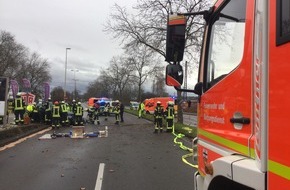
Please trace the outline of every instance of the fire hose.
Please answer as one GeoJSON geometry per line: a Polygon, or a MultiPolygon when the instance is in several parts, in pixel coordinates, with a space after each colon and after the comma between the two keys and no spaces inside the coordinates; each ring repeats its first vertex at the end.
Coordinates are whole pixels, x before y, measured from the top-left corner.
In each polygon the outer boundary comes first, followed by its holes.
{"type": "Polygon", "coordinates": [[[198,167],[198,166],[191,163],[187,161],[187,158],[192,157],[194,155],[194,151],[193,149],[188,147],[183,144],[184,143],[176,140],[181,139],[186,135],[180,133],[178,134],[175,133],[174,127],[173,125],[173,129],[172,133],[175,137],[174,139],[174,143],[179,145],[179,147],[183,150],[191,152],[188,154],[183,155],[182,157],[182,161],[186,164],[192,167],[197,169],[198,167]]]}

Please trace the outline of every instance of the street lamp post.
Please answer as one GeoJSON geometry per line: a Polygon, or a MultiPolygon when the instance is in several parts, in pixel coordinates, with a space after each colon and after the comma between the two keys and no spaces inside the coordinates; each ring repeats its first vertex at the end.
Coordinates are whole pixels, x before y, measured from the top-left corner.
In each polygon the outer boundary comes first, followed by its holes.
{"type": "Polygon", "coordinates": [[[76,99],[76,84],[77,78],[76,80],[75,73],[80,71],[77,69],[72,69],[70,70],[74,72],[74,80],[73,78],[74,82],[74,99],[76,99]]]}
{"type": "Polygon", "coordinates": [[[66,95],[66,82],[67,68],[67,51],[72,49],[70,48],[66,48],[66,52],[65,63],[65,74],[64,89],[64,100],[68,99],[67,98],[66,95]]]}

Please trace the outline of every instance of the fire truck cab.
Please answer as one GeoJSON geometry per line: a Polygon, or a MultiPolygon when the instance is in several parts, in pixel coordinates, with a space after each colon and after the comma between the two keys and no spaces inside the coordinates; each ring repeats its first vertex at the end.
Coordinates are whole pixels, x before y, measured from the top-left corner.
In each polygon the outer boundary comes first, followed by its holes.
{"type": "Polygon", "coordinates": [[[181,14],[169,17],[168,26],[166,59],[169,64],[166,69],[166,81],[167,85],[175,86],[177,90],[193,92],[199,95],[198,112],[198,134],[196,140],[197,150],[198,170],[195,174],[194,181],[194,190],[217,190],[240,189],[247,190],[254,189],[263,190],[290,189],[290,140],[288,140],[290,133],[290,126],[288,122],[290,103],[290,65],[290,0],[217,0],[209,10],[201,12],[205,20],[204,34],[199,67],[198,80],[194,90],[180,89],[183,79],[181,62],[185,42],[184,33],[187,14],[181,14]]]}

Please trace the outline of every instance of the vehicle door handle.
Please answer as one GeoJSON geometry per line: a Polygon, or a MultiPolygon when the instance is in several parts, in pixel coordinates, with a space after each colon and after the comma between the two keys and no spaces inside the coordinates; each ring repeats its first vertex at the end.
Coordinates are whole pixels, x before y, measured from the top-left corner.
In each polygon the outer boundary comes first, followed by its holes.
{"type": "Polygon", "coordinates": [[[246,124],[250,124],[250,118],[242,117],[240,118],[230,118],[230,122],[233,123],[246,124]]]}

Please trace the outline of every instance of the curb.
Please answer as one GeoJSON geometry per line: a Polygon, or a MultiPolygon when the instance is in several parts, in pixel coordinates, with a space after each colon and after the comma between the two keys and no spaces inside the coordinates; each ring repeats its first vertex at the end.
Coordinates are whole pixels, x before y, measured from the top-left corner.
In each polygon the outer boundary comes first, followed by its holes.
{"type": "Polygon", "coordinates": [[[12,127],[10,127],[1,131],[0,132],[0,147],[4,146],[10,143],[18,140],[29,135],[37,132],[47,128],[49,127],[48,125],[34,124],[30,124],[28,125],[24,125],[12,127]]]}

